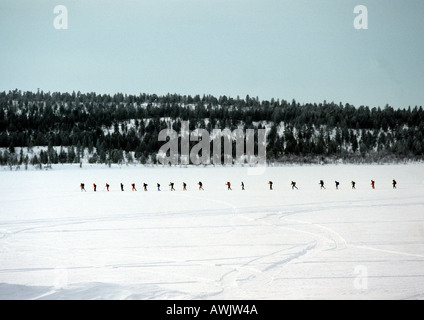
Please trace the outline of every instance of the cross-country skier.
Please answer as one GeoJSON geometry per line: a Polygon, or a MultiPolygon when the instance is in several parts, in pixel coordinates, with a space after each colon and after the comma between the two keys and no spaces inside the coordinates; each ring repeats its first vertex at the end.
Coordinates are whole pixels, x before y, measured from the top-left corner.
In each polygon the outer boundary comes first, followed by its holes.
{"type": "Polygon", "coordinates": [[[340,183],[337,181],[335,181],[336,189],[338,189],[340,183]]]}
{"type": "Polygon", "coordinates": [[[241,182],[241,186],[242,190],[245,190],[245,187],[243,182],[241,182]]]}
{"type": "Polygon", "coordinates": [[[372,189],[375,189],[375,181],[373,180],[371,180],[371,183],[372,189]]]}
{"type": "Polygon", "coordinates": [[[137,191],[135,185],[135,183],[133,183],[132,186],[132,191],[137,191]]]}
{"type": "Polygon", "coordinates": [[[186,187],[187,185],[184,181],[183,183],[183,191],[186,191],[186,187]]]}
{"type": "Polygon", "coordinates": [[[124,191],[124,186],[121,182],[120,187],[121,185],[121,191],[124,191]]]}
{"type": "Polygon", "coordinates": [[[93,188],[95,193],[97,188],[97,187],[95,183],[93,183],[93,188]]]}
{"type": "Polygon", "coordinates": [[[352,189],[356,189],[355,184],[356,186],[356,182],[355,181],[351,181],[352,189]]]}
{"type": "Polygon", "coordinates": [[[110,184],[106,183],[106,188],[108,192],[109,190],[109,185],[110,184]]]}
{"type": "Polygon", "coordinates": [[[170,182],[169,186],[171,187],[171,191],[175,191],[174,187],[174,183],[172,182],[170,182]]]}
{"type": "Polygon", "coordinates": [[[199,180],[198,184],[199,186],[199,190],[204,190],[203,187],[202,181],[201,183],[199,180]]]}
{"type": "Polygon", "coordinates": [[[321,179],[319,183],[320,185],[320,189],[325,189],[324,185],[324,181],[322,180],[321,179]]]}
{"type": "Polygon", "coordinates": [[[268,183],[270,186],[270,190],[274,190],[272,188],[273,184],[272,180],[271,182],[270,180],[268,183]]]}
{"type": "Polygon", "coordinates": [[[231,188],[231,184],[232,183],[228,182],[226,184],[228,188],[227,190],[233,190],[231,188]]]}
{"type": "Polygon", "coordinates": [[[148,185],[145,183],[143,183],[143,185],[144,191],[148,191],[147,188],[148,185]]]}
{"type": "Polygon", "coordinates": [[[81,191],[85,191],[86,192],[84,183],[81,183],[80,185],[81,191]]]}
{"type": "Polygon", "coordinates": [[[294,189],[298,189],[296,185],[296,182],[292,181],[291,182],[292,191],[294,189]]]}
{"type": "Polygon", "coordinates": [[[397,182],[395,181],[397,180],[394,180],[392,181],[393,189],[396,189],[397,182]]]}
{"type": "Polygon", "coordinates": [[[160,190],[160,185],[161,184],[157,183],[157,188],[159,192],[160,190]]]}

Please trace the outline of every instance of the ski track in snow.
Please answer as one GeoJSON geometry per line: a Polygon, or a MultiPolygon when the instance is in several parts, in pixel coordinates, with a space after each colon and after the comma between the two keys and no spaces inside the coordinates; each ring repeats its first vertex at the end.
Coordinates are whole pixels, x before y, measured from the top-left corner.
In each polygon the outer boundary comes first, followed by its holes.
{"type": "MultiPolygon", "coordinates": [[[[228,175],[241,176],[246,170],[232,168],[180,169],[150,170],[163,179],[168,179],[167,175],[193,175],[193,183],[200,171],[205,179],[205,191],[194,190],[171,192],[140,191],[83,193],[57,189],[50,195],[28,189],[22,196],[8,196],[8,189],[0,182],[0,271],[0,298],[49,299],[312,299],[424,299],[424,265],[424,200],[421,195],[424,185],[417,174],[424,166],[413,166],[372,168],[358,166],[353,172],[362,177],[364,186],[371,172],[380,171],[381,176],[390,172],[404,172],[417,180],[409,181],[412,191],[380,189],[372,197],[369,190],[321,190],[309,183],[303,168],[290,167],[307,187],[297,190],[281,189],[267,190],[267,176],[262,177],[263,190],[250,190],[260,176],[250,176],[245,191],[235,190],[230,193],[215,186],[229,180],[228,175]],[[355,281],[359,278],[354,269],[360,265],[366,268],[367,288],[355,288],[355,281]],[[81,212],[74,210],[82,205],[81,212]]],[[[47,184],[59,184],[58,180],[75,186],[82,177],[77,169],[48,173],[47,184]]],[[[335,170],[350,179],[352,167],[336,166],[335,170]]],[[[265,174],[281,174],[281,168],[266,169],[265,174]]],[[[0,173],[14,176],[24,177],[26,172],[0,173]]],[[[113,170],[105,171],[110,175],[121,175],[120,170],[113,170]]],[[[322,176],[327,172],[320,167],[316,167],[322,176]]]]}

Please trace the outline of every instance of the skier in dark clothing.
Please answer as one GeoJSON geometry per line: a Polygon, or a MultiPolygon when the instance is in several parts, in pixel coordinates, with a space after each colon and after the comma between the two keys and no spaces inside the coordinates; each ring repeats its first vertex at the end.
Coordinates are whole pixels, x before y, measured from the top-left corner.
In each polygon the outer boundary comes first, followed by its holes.
{"type": "Polygon", "coordinates": [[[375,189],[375,181],[373,180],[371,180],[371,183],[372,189],[375,189]]]}
{"type": "Polygon", "coordinates": [[[143,183],[144,191],[148,191],[147,188],[148,185],[145,183],[143,183]]]}
{"type": "Polygon", "coordinates": [[[355,184],[356,186],[356,182],[354,181],[351,182],[352,188],[352,189],[356,189],[355,184]]]}
{"type": "Polygon", "coordinates": [[[396,189],[397,182],[395,181],[397,180],[394,180],[392,181],[393,189],[396,189]]]}
{"type": "Polygon", "coordinates": [[[227,190],[233,190],[231,188],[231,184],[232,183],[228,182],[226,184],[228,188],[227,190]]]}
{"type": "Polygon", "coordinates": [[[137,191],[135,185],[135,183],[133,183],[132,186],[132,191],[137,191]]]}
{"type": "Polygon", "coordinates": [[[292,191],[294,189],[298,189],[296,185],[296,182],[292,181],[291,182],[292,191]]]}
{"type": "Polygon", "coordinates": [[[159,192],[160,190],[160,185],[161,184],[157,183],[157,188],[159,192]]]}
{"type": "Polygon", "coordinates": [[[168,185],[171,187],[171,191],[175,191],[174,187],[174,183],[172,182],[168,185]]]}
{"type": "Polygon", "coordinates": [[[97,188],[97,187],[95,183],[93,183],[93,188],[95,193],[97,188]]]}
{"type": "Polygon", "coordinates": [[[86,192],[84,183],[81,183],[80,185],[81,191],[85,191],[86,192]]]}
{"type": "Polygon", "coordinates": [[[270,180],[268,183],[270,186],[270,190],[274,190],[272,188],[273,184],[272,180],[271,182],[270,180]]]}
{"type": "Polygon", "coordinates": [[[106,183],[106,188],[108,192],[109,190],[109,185],[110,184],[106,183]]]}
{"type": "Polygon", "coordinates": [[[199,180],[198,184],[199,186],[199,190],[204,190],[203,187],[202,181],[201,183],[199,180]]]}
{"type": "Polygon", "coordinates": [[[335,181],[336,189],[338,189],[340,183],[337,181],[335,181]]]}
{"type": "Polygon", "coordinates": [[[321,179],[319,183],[320,185],[320,189],[325,189],[324,185],[324,181],[322,180],[321,179]]]}
{"type": "Polygon", "coordinates": [[[241,182],[242,191],[243,190],[245,190],[245,187],[243,182],[241,182]]]}
{"type": "Polygon", "coordinates": [[[185,182],[183,182],[183,191],[186,191],[186,186],[187,186],[185,182]]]}
{"type": "Polygon", "coordinates": [[[121,191],[124,191],[124,186],[121,182],[120,187],[121,185],[121,191]]]}

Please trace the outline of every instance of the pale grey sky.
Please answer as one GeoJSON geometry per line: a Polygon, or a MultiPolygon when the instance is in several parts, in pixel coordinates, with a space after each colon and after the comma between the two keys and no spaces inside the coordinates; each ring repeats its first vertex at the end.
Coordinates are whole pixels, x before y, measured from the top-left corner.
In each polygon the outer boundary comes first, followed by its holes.
{"type": "Polygon", "coordinates": [[[424,1],[420,0],[215,0],[123,0],[119,1],[97,0],[1,0],[0,5],[0,91],[16,89],[35,91],[39,88],[44,91],[113,93],[120,92],[129,94],[148,93],[164,94],[169,93],[243,97],[248,94],[261,99],[295,99],[300,102],[322,102],[323,100],[375,107],[389,105],[395,107],[422,106],[424,99],[424,1]],[[365,5],[368,10],[368,30],[357,30],[352,23],[357,15],[353,12],[356,5],[365,5]],[[58,15],[53,12],[56,5],[64,5],[68,11],[68,30],[55,30],[53,22],[58,15]]]}

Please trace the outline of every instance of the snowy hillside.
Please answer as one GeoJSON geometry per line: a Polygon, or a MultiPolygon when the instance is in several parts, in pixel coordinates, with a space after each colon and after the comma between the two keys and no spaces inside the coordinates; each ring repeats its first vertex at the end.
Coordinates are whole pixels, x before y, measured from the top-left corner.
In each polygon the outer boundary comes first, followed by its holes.
{"type": "Polygon", "coordinates": [[[53,170],[0,170],[0,299],[424,299],[424,164],[376,166],[368,165],[286,166],[267,168],[227,167],[120,167],[64,165],[53,166],[53,170]],[[298,190],[291,190],[290,181],[297,181],[298,190]],[[327,190],[321,190],[318,183],[323,179],[327,190]],[[174,182],[176,191],[169,191],[169,182],[174,182]],[[398,180],[397,190],[392,188],[392,179],[398,180]],[[376,190],[370,187],[371,178],[376,181],[376,190]],[[203,183],[204,191],[198,191],[198,181],[203,183]],[[226,181],[232,182],[232,191],[227,190],[226,181]],[[86,193],[80,190],[80,182],[85,183],[86,193]],[[182,191],[182,182],[187,182],[187,191],[182,191]],[[135,183],[138,191],[131,191],[131,183],[135,183]],[[143,191],[142,183],[148,183],[148,191],[143,191]],[[269,180],[274,181],[273,190],[269,190],[269,180]],[[351,180],[356,180],[356,189],[351,188],[351,180]],[[93,191],[92,183],[97,183],[97,192],[93,191]],[[110,192],[106,191],[105,183],[110,184],[110,192]],[[157,191],[156,183],[161,184],[161,192],[157,191]],[[339,190],[335,186],[335,180],[340,181],[339,190]],[[122,181],[125,192],[119,190],[122,181]],[[239,186],[243,180],[245,191],[239,186]]]}
{"type": "MultiPolygon", "coordinates": [[[[214,130],[242,130],[246,136],[248,130],[258,130],[266,130],[266,143],[267,159],[269,163],[301,163],[316,164],[324,159],[328,164],[340,161],[347,163],[393,163],[401,161],[419,161],[424,159],[424,111],[422,107],[396,108],[387,105],[383,108],[360,106],[332,102],[306,103],[276,99],[260,101],[258,97],[233,98],[229,97],[167,95],[163,96],[144,94],[136,96],[119,94],[107,95],[76,93],[25,92],[16,90],[0,93],[0,166],[18,166],[22,167],[69,163],[114,164],[156,164],[158,152],[165,140],[159,140],[159,133],[163,130],[172,128],[182,142],[184,123],[188,123],[189,132],[204,128],[212,136],[214,130]]],[[[191,150],[197,142],[195,138],[189,142],[191,150]]]]}

